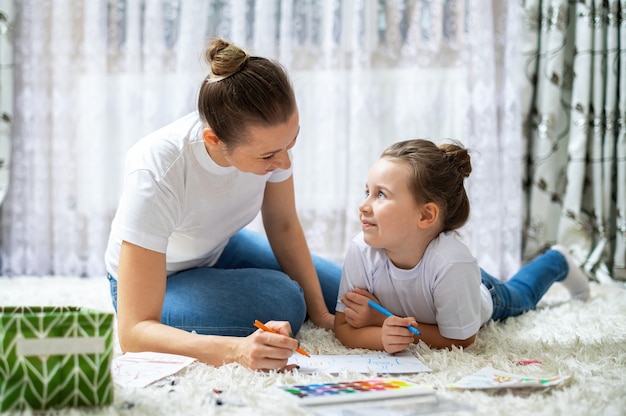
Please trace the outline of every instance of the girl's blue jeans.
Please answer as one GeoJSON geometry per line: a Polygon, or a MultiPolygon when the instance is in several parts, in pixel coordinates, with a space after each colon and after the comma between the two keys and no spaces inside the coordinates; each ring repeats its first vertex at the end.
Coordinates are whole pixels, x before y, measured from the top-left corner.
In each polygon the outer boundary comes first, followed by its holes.
{"type": "MultiPolygon", "coordinates": [[[[214,266],[190,269],[168,276],[161,320],[164,324],[200,334],[235,336],[246,336],[256,330],[253,324],[256,319],[265,322],[271,320],[289,321],[294,334],[298,332],[306,318],[306,306],[302,289],[298,283],[282,272],[266,237],[245,228],[232,237],[214,266]]],[[[330,312],[334,314],[341,274],[341,266],[313,254],[313,260],[320,282],[325,302],[330,312]]],[[[108,274],[113,304],[117,311],[117,280],[108,274]]]]}
{"type": "Polygon", "coordinates": [[[508,281],[502,281],[490,275],[481,269],[482,282],[490,292],[493,300],[493,308],[492,319],[496,321],[519,315],[527,311],[535,309],[539,301],[554,282],[564,280],[570,270],[567,261],[560,252],[553,250],[548,250],[525,265],[513,276],[508,281]]]}

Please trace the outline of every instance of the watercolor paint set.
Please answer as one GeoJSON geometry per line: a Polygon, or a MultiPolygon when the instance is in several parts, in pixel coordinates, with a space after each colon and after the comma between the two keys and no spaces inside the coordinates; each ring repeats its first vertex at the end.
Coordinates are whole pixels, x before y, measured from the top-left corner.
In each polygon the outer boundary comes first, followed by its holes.
{"type": "Polygon", "coordinates": [[[302,405],[317,405],[387,399],[412,397],[430,395],[436,393],[432,388],[408,381],[392,378],[371,378],[352,381],[283,385],[278,387],[293,397],[302,405]]]}

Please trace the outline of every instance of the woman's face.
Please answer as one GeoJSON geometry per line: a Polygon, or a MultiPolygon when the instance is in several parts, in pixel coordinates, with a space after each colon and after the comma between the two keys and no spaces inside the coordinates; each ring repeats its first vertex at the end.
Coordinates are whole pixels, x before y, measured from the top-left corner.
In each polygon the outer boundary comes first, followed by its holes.
{"type": "Polygon", "coordinates": [[[247,137],[244,143],[235,147],[229,151],[225,145],[221,145],[219,154],[210,153],[215,162],[222,166],[233,166],[241,171],[261,175],[265,175],[277,169],[287,169],[292,165],[287,151],[295,145],[300,127],[297,109],[286,123],[270,127],[251,126],[247,130],[247,137]]]}

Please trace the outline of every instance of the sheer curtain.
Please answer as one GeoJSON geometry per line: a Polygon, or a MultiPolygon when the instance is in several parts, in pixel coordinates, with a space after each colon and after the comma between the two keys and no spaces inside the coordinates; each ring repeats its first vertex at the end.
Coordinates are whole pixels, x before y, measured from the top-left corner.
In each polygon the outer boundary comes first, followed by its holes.
{"type": "Polygon", "coordinates": [[[13,31],[12,31],[14,15],[14,11],[13,2],[9,0],[0,0],[0,207],[7,193],[10,175],[11,133],[13,114],[13,43],[13,31]]]}
{"type": "Polygon", "coordinates": [[[398,140],[423,136],[437,142],[447,138],[461,139],[472,151],[474,170],[467,183],[473,210],[470,221],[461,232],[484,268],[505,278],[519,266],[521,255],[521,113],[519,89],[522,71],[516,45],[520,38],[521,10],[519,4],[492,0],[397,0],[393,1],[259,0],[166,0],[158,1],[136,0],[24,0],[16,3],[15,50],[15,119],[11,184],[2,212],[0,257],[2,274],[103,275],[103,254],[120,190],[123,156],[128,147],[148,132],[194,109],[197,88],[206,71],[200,55],[208,37],[220,35],[258,54],[278,59],[291,73],[301,112],[301,132],[295,152],[294,174],[298,210],[312,250],[340,261],[350,239],[359,231],[357,206],[362,196],[367,170],[386,146],[398,140]]]}

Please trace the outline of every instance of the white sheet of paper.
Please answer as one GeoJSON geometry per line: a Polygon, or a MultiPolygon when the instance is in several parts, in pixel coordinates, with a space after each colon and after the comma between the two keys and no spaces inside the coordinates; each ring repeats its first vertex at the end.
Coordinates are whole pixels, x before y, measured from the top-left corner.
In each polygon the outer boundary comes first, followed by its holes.
{"type": "Polygon", "coordinates": [[[179,355],[151,352],[139,352],[137,353],[127,353],[114,359],[111,365],[113,382],[123,387],[141,388],[178,372],[196,360],[193,358],[179,355]]]}
{"type": "Polygon", "coordinates": [[[311,357],[306,357],[295,353],[289,360],[287,364],[296,364],[300,367],[299,371],[303,373],[339,373],[343,371],[350,371],[360,373],[406,374],[433,371],[408,351],[395,354],[377,353],[353,355],[311,355],[311,357]]]}
{"type": "Polygon", "coordinates": [[[503,372],[488,366],[481,369],[476,373],[466,376],[454,383],[449,384],[447,388],[468,389],[493,389],[516,388],[540,388],[547,387],[562,383],[570,377],[568,376],[535,377],[503,372]]]}

